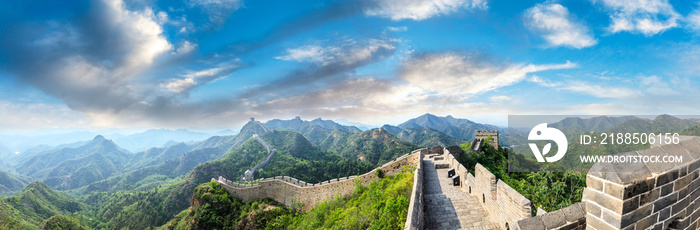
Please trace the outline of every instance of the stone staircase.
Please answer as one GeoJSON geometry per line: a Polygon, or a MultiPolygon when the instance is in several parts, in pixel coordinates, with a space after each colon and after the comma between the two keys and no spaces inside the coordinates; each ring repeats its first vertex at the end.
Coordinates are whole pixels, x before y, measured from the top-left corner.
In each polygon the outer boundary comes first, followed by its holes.
{"type": "Polygon", "coordinates": [[[424,197],[425,229],[501,229],[498,225],[494,223],[488,213],[481,205],[477,199],[466,194],[457,187],[453,186],[451,179],[447,177],[447,170],[442,167],[435,167],[446,163],[441,160],[424,159],[424,197]]]}

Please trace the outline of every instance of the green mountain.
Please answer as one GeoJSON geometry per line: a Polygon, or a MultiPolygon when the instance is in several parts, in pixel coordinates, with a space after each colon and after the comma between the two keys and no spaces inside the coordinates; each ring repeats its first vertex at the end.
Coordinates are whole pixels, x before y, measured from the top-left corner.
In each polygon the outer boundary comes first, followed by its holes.
{"type": "Polygon", "coordinates": [[[82,146],[75,148],[64,148],[59,150],[47,152],[29,159],[18,166],[17,171],[34,179],[42,180],[51,187],[62,190],[76,188],[101,180],[120,173],[125,166],[131,154],[120,148],[110,140],[98,135],[93,140],[82,146]]]}
{"type": "Polygon", "coordinates": [[[298,132],[302,134],[309,141],[317,146],[332,133],[332,130],[325,128],[321,126],[308,121],[301,120],[298,116],[294,119],[290,120],[283,120],[277,119],[271,120],[265,123],[266,126],[282,131],[285,130],[290,130],[298,132]]]}
{"type": "Polygon", "coordinates": [[[351,126],[341,125],[331,120],[323,120],[320,118],[319,118],[312,120],[311,123],[318,125],[326,129],[331,130],[339,130],[344,131],[350,133],[354,133],[361,132],[361,130],[355,126],[351,126]]]}
{"type": "Polygon", "coordinates": [[[7,222],[0,221],[0,228],[5,224],[13,225],[8,229],[38,229],[44,220],[52,216],[61,215],[68,215],[83,210],[84,206],[77,202],[72,200],[68,197],[60,192],[53,190],[43,183],[37,181],[29,184],[21,192],[14,196],[0,200],[0,212],[9,217],[7,222]]]}
{"type": "Polygon", "coordinates": [[[80,220],[70,216],[53,216],[48,219],[42,223],[41,228],[43,230],[64,229],[69,230],[88,230],[92,229],[85,223],[80,220]]]}
{"type": "Polygon", "coordinates": [[[165,149],[157,148],[139,154],[140,161],[145,163],[132,162],[132,165],[148,165],[144,167],[135,169],[126,173],[111,177],[104,180],[98,181],[76,191],[76,192],[81,193],[96,191],[141,190],[147,190],[165,183],[176,178],[185,176],[198,165],[205,162],[218,159],[227,153],[237,148],[254,134],[264,134],[271,131],[269,128],[265,127],[259,122],[252,121],[243,126],[239,134],[232,136],[215,136],[191,145],[180,144],[171,146],[165,149]]]}
{"type": "Polygon", "coordinates": [[[401,140],[386,130],[382,129],[376,129],[348,135],[336,135],[333,139],[325,140],[320,146],[321,148],[351,159],[358,159],[376,166],[381,165],[398,157],[419,148],[417,145],[401,140]]]}
{"type": "Polygon", "coordinates": [[[18,175],[14,174],[8,172],[0,171],[0,196],[7,196],[12,195],[23,189],[23,188],[30,182],[23,178],[18,175]]]}
{"type": "Polygon", "coordinates": [[[400,139],[417,145],[423,147],[443,146],[444,147],[455,145],[461,145],[468,141],[462,139],[456,138],[445,134],[439,131],[429,128],[424,128],[420,127],[403,129],[396,126],[389,125],[385,125],[380,128],[391,133],[396,136],[400,139]]]}
{"type": "Polygon", "coordinates": [[[394,126],[386,124],[387,125],[382,126],[381,129],[385,130],[393,134],[393,135],[397,135],[403,131],[403,129],[396,126],[394,126]]]}
{"type": "Polygon", "coordinates": [[[453,137],[465,140],[472,140],[474,137],[474,132],[478,130],[497,130],[504,134],[506,130],[497,126],[485,124],[476,123],[466,119],[460,119],[452,117],[453,116],[440,117],[430,114],[426,114],[409,120],[397,126],[402,129],[413,128],[430,128],[438,131],[453,137]]]}
{"type": "Polygon", "coordinates": [[[611,117],[607,116],[601,116],[585,119],[574,117],[568,117],[558,122],[550,124],[549,127],[557,128],[561,130],[566,133],[579,133],[587,131],[599,132],[607,130],[620,125],[626,122],[631,120],[640,119],[640,118],[632,116],[611,117]]]}
{"type": "Polygon", "coordinates": [[[624,133],[647,132],[645,133],[654,132],[679,132],[690,128],[698,125],[699,121],[695,119],[681,119],[673,116],[667,115],[661,115],[652,120],[642,119],[635,119],[629,120],[617,126],[610,129],[606,132],[624,133]]]}
{"type": "Polygon", "coordinates": [[[455,138],[430,128],[409,128],[402,130],[399,134],[395,135],[400,139],[423,147],[441,146],[446,147],[454,145],[458,145],[459,146],[468,141],[456,138],[455,138]]]}

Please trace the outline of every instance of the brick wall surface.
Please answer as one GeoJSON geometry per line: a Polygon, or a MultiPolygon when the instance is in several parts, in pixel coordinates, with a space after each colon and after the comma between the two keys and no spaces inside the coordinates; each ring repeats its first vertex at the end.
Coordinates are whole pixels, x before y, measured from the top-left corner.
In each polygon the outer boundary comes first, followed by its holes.
{"type": "MultiPolygon", "coordinates": [[[[265,178],[252,185],[241,185],[221,177],[213,180],[221,184],[228,191],[236,197],[246,201],[265,198],[270,198],[284,204],[289,207],[297,207],[304,211],[307,211],[319,203],[334,198],[351,194],[355,187],[355,179],[359,180],[361,184],[368,185],[372,180],[376,179],[375,169],[367,173],[356,177],[338,178],[316,184],[307,183],[294,178],[286,177],[265,178]]],[[[386,175],[394,175],[401,172],[404,166],[410,165],[416,166],[420,158],[425,151],[414,151],[410,154],[407,154],[398,158],[379,167],[386,175]]]]}
{"type": "Polygon", "coordinates": [[[532,216],[532,206],[530,201],[506,184],[498,179],[484,167],[480,164],[475,165],[475,175],[470,174],[463,165],[459,163],[453,155],[446,151],[445,160],[449,162],[451,167],[454,168],[459,175],[466,175],[463,183],[461,183],[461,190],[465,192],[465,195],[469,195],[476,196],[484,207],[496,220],[500,226],[504,228],[517,225],[517,221],[532,216]]]}
{"type": "Polygon", "coordinates": [[[587,228],[600,230],[615,229],[700,229],[698,222],[700,215],[700,149],[700,137],[685,137],[680,143],[655,147],[645,150],[618,154],[618,156],[682,156],[684,161],[675,163],[629,163],[623,164],[597,163],[592,167],[587,176],[587,188],[585,188],[582,201],[585,205],[587,228]]]}

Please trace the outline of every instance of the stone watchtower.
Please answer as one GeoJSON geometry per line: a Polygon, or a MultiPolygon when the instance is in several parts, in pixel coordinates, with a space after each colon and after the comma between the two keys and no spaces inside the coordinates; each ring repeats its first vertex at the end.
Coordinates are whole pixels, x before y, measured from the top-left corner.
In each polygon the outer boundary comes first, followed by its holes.
{"type": "Polygon", "coordinates": [[[483,141],[489,137],[493,138],[493,142],[489,143],[492,146],[496,149],[500,148],[499,147],[498,135],[498,131],[475,131],[475,137],[470,148],[472,150],[476,151],[480,151],[481,146],[483,145],[483,141]]]}

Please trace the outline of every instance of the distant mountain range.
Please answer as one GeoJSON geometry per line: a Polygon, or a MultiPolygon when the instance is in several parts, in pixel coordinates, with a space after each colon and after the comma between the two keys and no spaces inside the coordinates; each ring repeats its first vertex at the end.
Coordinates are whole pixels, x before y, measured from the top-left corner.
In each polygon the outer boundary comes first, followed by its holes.
{"type": "Polygon", "coordinates": [[[152,147],[162,147],[170,143],[200,141],[215,135],[232,135],[237,133],[229,129],[211,133],[194,132],[184,129],[171,130],[167,129],[152,129],[144,132],[131,134],[127,135],[110,133],[106,134],[101,134],[96,132],[80,131],[66,133],[37,135],[0,135],[0,156],[5,153],[13,153],[15,152],[24,153],[28,151],[34,152],[51,149],[65,144],[82,142],[90,139],[98,135],[101,135],[111,140],[122,148],[132,152],[144,151],[152,147]]]}
{"type": "Polygon", "coordinates": [[[415,128],[429,128],[443,133],[453,137],[465,140],[473,140],[475,131],[480,130],[494,130],[499,131],[499,134],[506,134],[507,130],[504,128],[492,125],[476,123],[467,119],[463,119],[455,118],[449,115],[445,117],[440,117],[430,114],[426,114],[409,120],[397,126],[397,127],[402,129],[415,128]]]}

